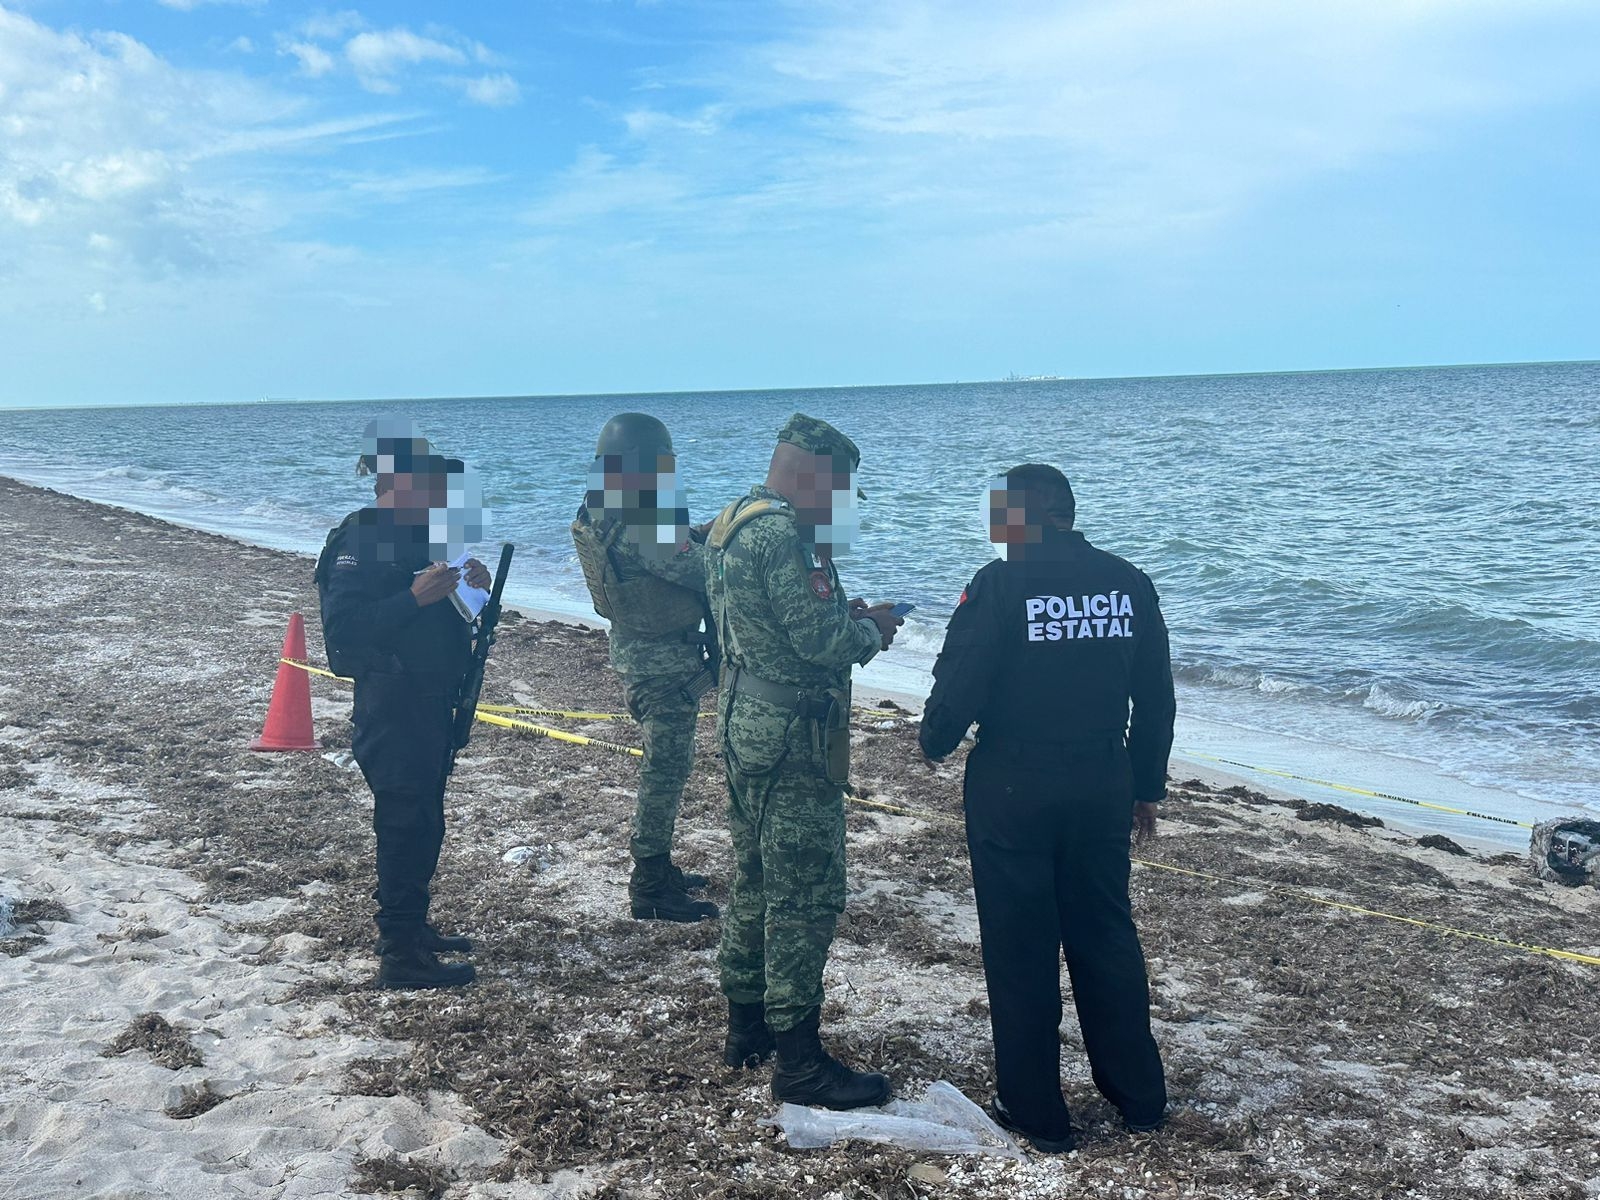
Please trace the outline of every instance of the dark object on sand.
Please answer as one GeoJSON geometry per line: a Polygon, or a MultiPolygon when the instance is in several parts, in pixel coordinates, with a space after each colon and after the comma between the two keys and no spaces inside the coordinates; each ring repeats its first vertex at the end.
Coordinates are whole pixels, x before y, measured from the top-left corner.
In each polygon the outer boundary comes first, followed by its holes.
{"type": "Polygon", "coordinates": [[[1322,821],[1331,822],[1353,828],[1383,827],[1383,821],[1375,817],[1366,816],[1335,805],[1323,803],[1310,803],[1297,810],[1296,817],[1302,821],[1322,821]]]}
{"type": "Polygon", "coordinates": [[[426,1200],[436,1200],[443,1196],[450,1183],[450,1175],[442,1165],[424,1161],[415,1161],[395,1156],[380,1159],[364,1159],[357,1162],[355,1172],[350,1184],[351,1191],[358,1194],[381,1194],[404,1193],[426,1200]]]}
{"type": "Polygon", "coordinates": [[[176,1070],[186,1066],[203,1066],[203,1059],[186,1034],[169,1023],[159,1013],[147,1012],[135,1017],[129,1024],[102,1052],[102,1057],[116,1057],[136,1049],[146,1050],[157,1064],[176,1070]]]}
{"type": "Polygon", "coordinates": [[[1542,879],[1570,886],[1600,885],[1600,821],[1577,818],[1567,818],[1536,824],[1530,840],[1530,863],[1535,875],[1542,879]]]}
{"type": "Polygon", "coordinates": [[[175,1120],[189,1120],[197,1117],[224,1102],[226,1097],[214,1090],[209,1081],[204,1080],[198,1085],[181,1088],[181,1099],[165,1108],[165,1115],[175,1120]]]}
{"type": "Polygon", "coordinates": [[[1416,844],[1423,847],[1437,849],[1460,857],[1470,857],[1470,852],[1446,836],[1439,834],[1430,834],[1418,839],[1416,844]]]}

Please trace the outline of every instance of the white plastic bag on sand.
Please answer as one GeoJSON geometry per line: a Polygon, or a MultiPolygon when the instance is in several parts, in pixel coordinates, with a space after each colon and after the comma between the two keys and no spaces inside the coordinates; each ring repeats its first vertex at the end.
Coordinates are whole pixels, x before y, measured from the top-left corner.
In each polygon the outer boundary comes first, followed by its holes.
{"type": "Polygon", "coordinates": [[[909,1149],[948,1154],[990,1154],[1020,1160],[1025,1157],[1019,1146],[977,1106],[950,1083],[941,1081],[930,1084],[919,1101],[895,1101],[882,1108],[838,1112],[784,1103],[773,1119],[762,1122],[782,1129],[792,1149],[824,1148],[840,1141],[852,1139],[885,1143],[909,1149]]]}
{"type": "Polygon", "coordinates": [[[511,865],[525,865],[536,858],[537,852],[534,848],[527,846],[519,846],[506,851],[502,857],[502,861],[511,865]]]}

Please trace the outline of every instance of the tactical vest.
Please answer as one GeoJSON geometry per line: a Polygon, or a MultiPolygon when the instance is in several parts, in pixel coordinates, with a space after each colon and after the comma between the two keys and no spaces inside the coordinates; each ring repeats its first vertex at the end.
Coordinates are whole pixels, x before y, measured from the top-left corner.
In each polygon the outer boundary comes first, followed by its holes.
{"type": "Polygon", "coordinates": [[[724,558],[726,549],[736,534],[749,523],[760,517],[774,515],[792,516],[792,509],[779,502],[763,498],[747,503],[741,498],[724,509],[713,522],[707,538],[708,551],[712,556],[710,572],[717,582],[715,587],[708,586],[708,598],[723,659],[734,667],[743,668],[746,663],[729,624],[726,588],[722,586],[725,567],[724,558]]]}
{"type": "Polygon", "coordinates": [[[611,552],[625,531],[623,523],[608,519],[596,525],[582,509],[570,528],[582,572],[596,613],[627,632],[647,637],[681,636],[697,629],[706,610],[698,592],[644,572],[632,578],[621,577],[611,552]]]}

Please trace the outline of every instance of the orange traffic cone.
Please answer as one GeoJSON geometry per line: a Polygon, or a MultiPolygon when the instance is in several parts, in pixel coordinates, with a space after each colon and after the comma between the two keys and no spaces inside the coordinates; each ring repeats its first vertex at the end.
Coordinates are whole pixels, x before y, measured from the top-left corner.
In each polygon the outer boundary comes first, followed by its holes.
{"type": "MultiPolygon", "coordinates": [[[[308,673],[280,661],[263,731],[249,746],[252,751],[300,751],[320,749],[313,732],[308,673]]],[[[306,661],[306,646],[303,616],[297,612],[291,615],[281,657],[306,661]]]]}

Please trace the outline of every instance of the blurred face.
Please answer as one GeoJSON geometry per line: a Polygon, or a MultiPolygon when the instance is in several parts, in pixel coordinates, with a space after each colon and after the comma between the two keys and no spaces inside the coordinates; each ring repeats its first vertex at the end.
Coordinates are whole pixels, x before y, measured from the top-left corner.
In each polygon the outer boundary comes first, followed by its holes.
{"type": "Polygon", "coordinates": [[[844,554],[859,537],[859,514],[856,475],[849,456],[811,455],[808,462],[798,466],[789,498],[795,507],[802,538],[834,557],[844,554]]]}
{"type": "Polygon", "coordinates": [[[1023,546],[1037,544],[1043,540],[1043,528],[1037,519],[1029,521],[1024,491],[1011,489],[1003,475],[990,482],[984,497],[984,508],[991,542],[995,544],[1002,559],[1020,557],[1023,546]]]}
{"type": "Polygon", "coordinates": [[[485,533],[486,517],[481,486],[474,471],[454,464],[442,472],[400,472],[378,476],[378,507],[393,510],[396,523],[405,526],[426,527],[430,557],[445,560],[457,558],[470,543],[481,541],[485,533]]]}
{"type": "Polygon", "coordinates": [[[398,472],[380,476],[378,482],[378,507],[393,509],[400,524],[427,524],[429,509],[444,509],[448,503],[448,475],[414,472],[398,472]]]}
{"type": "Polygon", "coordinates": [[[675,455],[627,452],[598,456],[591,465],[585,502],[592,520],[610,519],[623,525],[623,538],[647,555],[670,556],[689,538],[689,522],[686,496],[678,482],[675,455]]]}

